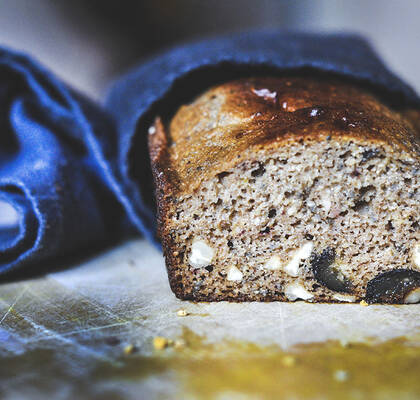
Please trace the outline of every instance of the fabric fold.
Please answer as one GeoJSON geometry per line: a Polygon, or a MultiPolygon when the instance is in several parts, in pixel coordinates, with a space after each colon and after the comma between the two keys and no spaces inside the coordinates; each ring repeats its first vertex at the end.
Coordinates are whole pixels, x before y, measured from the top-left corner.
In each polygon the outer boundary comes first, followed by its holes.
{"type": "Polygon", "coordinates": [[[14,226],[0,226],[0,272],[5,272],[16,267],[38,264],[60,256],[71,255],[108,240],[122,229],[124,215],[111,187],[116,178],[107,176],[103,152],[106,144],[116,138],[111,120],[105,113],[78,94],[67,87],[46,70],[26,56],[4,49],[0,49],[0,128],[2,132],[0,139],[0,200],[14,209],[18,218],[14,226]]]}

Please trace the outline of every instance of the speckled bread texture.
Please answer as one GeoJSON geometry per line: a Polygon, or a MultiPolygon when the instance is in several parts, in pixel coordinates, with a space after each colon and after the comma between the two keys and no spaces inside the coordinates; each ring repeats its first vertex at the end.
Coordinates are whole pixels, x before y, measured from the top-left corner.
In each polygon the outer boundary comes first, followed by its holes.
{"type": "Polygon", "coordinates": [[[420,301],[420,251],[419,212],[420,159],[419,114],[417,110],[397,110],[389,108],[373,94],[354,84],[336,79],[285,76],[274,78],[249,78],[223,84],[210,89],[192,102],[181,107],[170,121],[163,122],[159,117],[149,131],[149,144],[159,215],[159,228],[171,287],[178,298],[207,301],[293,301],[299,299],[316,302],[354,302],[364,300],[371,303],[411,303],[420,301]]]}

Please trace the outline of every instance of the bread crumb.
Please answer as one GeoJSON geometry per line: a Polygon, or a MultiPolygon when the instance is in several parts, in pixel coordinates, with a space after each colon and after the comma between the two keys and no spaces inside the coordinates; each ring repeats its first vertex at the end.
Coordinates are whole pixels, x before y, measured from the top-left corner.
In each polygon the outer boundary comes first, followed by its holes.
{"type": "Polygon", "coordinates": [[[189,312],[184,309],[179,309],[177,312],[177,316],[181,317],[185,317],[185,316],[189,315],[189,312]]]}
{"type": "Polygon", "coordinates": [[[186,347],[186,342],[182,339],[179,339],[175,340],[174,344],[174,348],[177,349],[181,349],[185,347],[186,347]]]}
{"type": "Polygon", "coordinates": [[[168,339],[163,337],[158,336],[153,339],[153,345],[156,350],[162,350],[169,346],[169,342],[168,339]]]}
{"type": "Polygon", "coordinates": [[[132,354],[137,351],[137,349],[133,344],[129,344],[125,346],[123,350],[124,354],[128,355],[132,354]]]}
{"type": "Polygon", "coordinates": [[[296,360],[295,357],[291,356],[286,356],[282,358],[282,364],[286,367],[291,367],[295,365],[296,364],[296,360]]]}
{"type": "Polygon", "coordinates": [[[349,376],[349,374],[347,371],[343,370],[336,370],[333,375],[334,379],[339,382],[343,382],[348,380],[349,376]]]}
{"type": "Polygon", "coordinates": [[[364,300],[362,300],[362,302],[361,300],[359,304],[362,306],[369,306],[369,304],[364,300]]]}
{"type": "Polygon", "coordinates": [[[342,337],[339,341],[341,346],[344,348],[346,348],[350,347],[350,343],[347,339],[343,338],[342,337]]]}

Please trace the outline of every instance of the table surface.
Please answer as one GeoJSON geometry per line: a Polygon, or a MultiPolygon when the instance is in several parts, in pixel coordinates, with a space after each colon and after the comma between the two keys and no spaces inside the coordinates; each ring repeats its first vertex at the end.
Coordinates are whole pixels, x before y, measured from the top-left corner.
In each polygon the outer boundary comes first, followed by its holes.
{"type": "MultiPolygon", "coordinates": [[[[186,358],[196,359],[198,352],[187,353],[171,367],[163,367],[162,360],[170,361],[176,348],[194,346],[215,352],[224,357],[220,350],[220,343],[230,343],[224,348],[240,349],[241,356],[252,347],[252,357],[257,358],[256,349],[274,349],[284,355],[298,345],[308,343],[331,343],[336,340],[344,346],[348,343],[385,341],[406,336],[412,337],[420,332],[420,305],[364,307],[350,304],[310,304],[302,302],[290,303],[196,303],[179,301],[170,291],[161,254],[144,240],[132,240],[69,269],[34,279],[0,285],[0,353],[3,361],[0,365],[0,398],[65,398],[137,398],[201,398],[199,394],[192,395],[185,386],[185,379],[177,375],[177,364],[181,370],[186,358]],[[152,340],[157,336],[172,339],[165,350],[155,350],[152,340]],[[176,314],[179,309],[187,310],[187,317],[176,314]]],[[[261,398],[257,397],[236,397],[213,392],[209,398],[261,398]]],[[[228,361],[233,354],[225,355],[228,361]]]]}

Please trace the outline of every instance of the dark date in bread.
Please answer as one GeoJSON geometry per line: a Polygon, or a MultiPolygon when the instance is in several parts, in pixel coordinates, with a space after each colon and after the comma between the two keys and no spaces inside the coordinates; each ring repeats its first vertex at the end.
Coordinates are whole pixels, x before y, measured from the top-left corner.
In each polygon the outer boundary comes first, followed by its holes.
{"type": "Polygon", "coordinates": [[[208,301],[242,301],[303,300],[317,302],[351,302],[360,301],[393,303],[416,302],[420,301],[420,243],[419,222],[420,144],[418,127],[419,113],[415,110],[396,111],[388,107],[370,92],[348,82],[305,77],[251,78],[227,83],[211,89],[189,104],[181,107],[173,118],[165,124],[158,118],[149,131],[149,145],[156,190],[159,218],[159,227],[171,287],[178,298],[208,301]]]}

